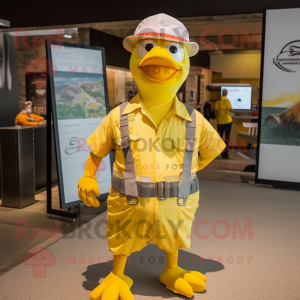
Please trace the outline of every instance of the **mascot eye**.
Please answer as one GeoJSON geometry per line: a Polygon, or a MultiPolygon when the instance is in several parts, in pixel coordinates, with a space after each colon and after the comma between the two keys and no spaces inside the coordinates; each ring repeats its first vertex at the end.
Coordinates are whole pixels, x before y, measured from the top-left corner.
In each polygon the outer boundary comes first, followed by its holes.
{"type": "Polygon", "coordinates": [[[182,62],[184,57],[184,50],[182,46],[178,43],[174,42],[169,42],[166,47],[169,51],[174,60],[176,60],[178,62],[182,62]]]}
{"type": "Polygon", "coordinates": [[[140,45],[138,49],[138,58],[142,58],[143,57],[153,48],[157,46],[157,44],[154,40],[148,39],[146,40],[144,40],[140,45]]]}
{"type": "Polygon", "coordinates": [[[153,48],[153,44],[149,43],[145,46],[145,48],[148,52],[149,51],[153,48]]]}
{"type": "Polygon", "coordinates": [[[175,46],[171,46],[169,49],[169,51],[173,54],[175,54],[177,52],[178,48],[175,46]]]}

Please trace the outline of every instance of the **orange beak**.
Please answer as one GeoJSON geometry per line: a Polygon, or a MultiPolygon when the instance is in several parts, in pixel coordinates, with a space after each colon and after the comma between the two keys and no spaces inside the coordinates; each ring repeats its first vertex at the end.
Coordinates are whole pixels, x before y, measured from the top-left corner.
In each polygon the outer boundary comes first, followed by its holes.
{"type": "Polygon", "coordinates": [[[169,53],[167,49],[163,49],[158,46],[153,48],[149,53],[145,55],[141,61],[138,66],[143,72],[147,79],[156,83],[161,83],[161,84],[169,82],[172,78],[178,74],[180,74],[182,70],[180,65],[175,61],[169,53]]]}

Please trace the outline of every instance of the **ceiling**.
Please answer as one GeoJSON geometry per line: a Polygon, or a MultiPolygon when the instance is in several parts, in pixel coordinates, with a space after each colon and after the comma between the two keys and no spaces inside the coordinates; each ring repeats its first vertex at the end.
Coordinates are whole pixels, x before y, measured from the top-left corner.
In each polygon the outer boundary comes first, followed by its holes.
{"type": "Polygon", "coordinates": [[[158,13],[165,13],[177,18],[201,16],[219,16],[239,14],[263,13],[265,7],[269,8],[273,8],[280,5],[282,7],[299,7],[299,0],[254,0],[248,1],[232,0],[228,1],[220,0],[199,1],[165,0],[152,0],[149,2],[137,0],[126,1],[122,0],[107,1],[87,0],[79,2],[68,0],[63,1],[59,0],[44,1],[38,0],[10,0],[1,2],[0,18],[7,20],[11,22],[11,28],[18,28],[44,26],[60,26],[64,25],[119,21],[142,19],[158,13]]]}
{"type": "MultiPolygon", "coordinates": [[[[224,53],[239,53],[260,52],[260,45],[262,38],[262,22],[263,14],[259,13],[253,14],[246,14],[219,16],[193,17],[177,18],[187,27],[191,41],[197,42],[200,46],[200,50],[211,55],[216,55],[224,53]]],[[[141,20],[133,20],[129,21],[124,21],[78,24],[59,26],[61,34],[67,33],[72,34],[76,34],[78,28],[92,28],[122,38],[133,34],[137,26],[141,20]]],[[[46,26],[42,27],[30,27],[26,29],[29,35],[43,35],[52,34],[57,31],[57,26],[46,26]]],[[[9,31],[13,35],[15,31],[11,29],[0,29],[0,31],[9,31]]],[[[111,42],[107,41],[108,45],[111,42]]]]}
{"type": "MultiPolygon", "coordinates": [[[[187,27],[191,41],[197,42],[200,47],[200,51],[205,51],[211,54],[218,54],[222,51],[248,51],[260,52],[260,45],[262,38],[262,14],[244,14],[242,15],[233,15],[221,16],[201,17],[177,18],[187,27]]],[[[141,20],[137,20],[133,21],[129,21],[89,24],[92,28],[123,38],[134,33],[137,26],[141,20]]]]}
{"type": "Polygon", "coordinates": [[[0,19],[0,28],[3,27],[10,27],[10,22],[6,20],[2,19],[0,19]]]}

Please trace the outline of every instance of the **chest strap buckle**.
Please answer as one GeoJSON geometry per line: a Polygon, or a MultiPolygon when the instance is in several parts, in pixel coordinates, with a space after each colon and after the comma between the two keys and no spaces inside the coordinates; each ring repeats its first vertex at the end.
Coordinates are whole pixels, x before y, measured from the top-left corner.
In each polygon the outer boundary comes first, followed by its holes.
{"type": "Polygon", "coordinates": [[[168,199],[166,197],[166,193],[165,189],[166,181],[157,181],[155,186],[156,192],[156,196],[158,200],[164,200],[168,199]]]}

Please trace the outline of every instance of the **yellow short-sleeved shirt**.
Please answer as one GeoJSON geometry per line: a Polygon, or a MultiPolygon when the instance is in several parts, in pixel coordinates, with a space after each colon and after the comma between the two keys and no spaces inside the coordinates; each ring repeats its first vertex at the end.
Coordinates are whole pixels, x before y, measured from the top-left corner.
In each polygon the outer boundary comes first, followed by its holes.
{"type": "Polygon", "coordinates": [[[216,110],[218,111],[217,116],[217,124],[227,124],[232,122],[233,120],[230,114],[230,109],[232,109],[232,107],[230,101],[225,97],[227,96],[221,96],[221,98],[220,100],[216,102],[215,109],[216,110]]]}
{"type": "MultiPolygon", "coordinates": [[[[172,252],[179,248],[189,248],[192,222],[198,205],[199,197],[199,191],[189,196],[185,206],[178,206],[176,197],[160,201],[155,198],[149,198],[139,197],[138,205],[128,205],[125,196],[114,191],[111,186],[107,200],[108,208],[108,239],[109,249],[116,255],[122,254],[127,255],[135,251],[139,251],[151,241],[165,251],[172,252]],[[174,236],[174,226],[180,225],[178,234],[174,236]]],[[[186,140],[185,141],[186,129],[185,122],[191,121],[190,115],[183,104],[175,96],[173,109],[163,118],[158,127],[147,112],[140,99],[139,93],[128,104],[123,113],[128,114],[129,124],[129,133],[135,166],[136,175],[140,180],[155,182],[172,178],[181,174],[186,140]]],[[[116,106],[104,119],[96,130],[87,141],[93,153],[99,157],[105,157],[111,149],[115,149],[115,155],[113,170],[121,174],[125,171],[125,160],[121,145],[120,118],[120,108],[116,106]]],[[[203,168],[219,155],[226,146],[216,131],[200,113],[196,110],[196,138],[192,161],[192,174],[203,168]]]]}

